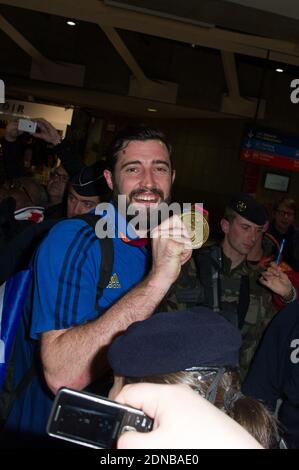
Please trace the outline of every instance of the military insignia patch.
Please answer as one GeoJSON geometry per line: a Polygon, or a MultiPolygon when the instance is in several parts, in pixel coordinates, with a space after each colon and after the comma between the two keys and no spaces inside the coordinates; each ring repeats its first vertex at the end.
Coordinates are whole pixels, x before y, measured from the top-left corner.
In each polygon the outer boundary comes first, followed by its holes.
{"type": "Polygon", "coordinates": [[[242,201],[238,201],[236,205],[236,207],[239,212],[243,212],[245,211],[247,207],[246,203],[242,201]]]}

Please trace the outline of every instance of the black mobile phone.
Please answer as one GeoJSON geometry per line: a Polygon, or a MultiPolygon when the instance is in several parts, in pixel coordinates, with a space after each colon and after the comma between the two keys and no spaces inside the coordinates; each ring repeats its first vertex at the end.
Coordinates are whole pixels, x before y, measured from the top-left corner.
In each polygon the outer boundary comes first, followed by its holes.
{"type": "Polygon", "coordinates": [[[129,431],[148,432],[152,430],[153,421],[140,410],[114,402],[103,397],[66,388],[61,388],[56,395],[48,421],[47,428],[47,433],[51,436],[89,447],[99,449],[111,449],[116,448],[116,443],[119,436],[122,432],[129,431]]]}

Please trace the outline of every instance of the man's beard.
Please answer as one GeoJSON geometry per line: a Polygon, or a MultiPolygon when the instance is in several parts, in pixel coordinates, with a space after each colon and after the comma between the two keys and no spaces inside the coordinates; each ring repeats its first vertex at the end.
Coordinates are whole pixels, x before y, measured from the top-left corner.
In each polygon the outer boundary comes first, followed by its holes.
{"type": "MultiPolygon", "coordinates": [[[[163,211],[160,210],[160,206],[162,203],[169,204],[171,199],[171,194],[165,199],[163,191],[157,188],[140,188],[132,191],[126,198],[126,221],[131,222],[137,215],[140,221],[134,228],[134,229],[148,232],[154,228],[155,226],[160,225],[163,220],[163,211]],[[159,196],[159,203],[153,207],[135,203],[133,202],[133,198],[141,195],[145,193],[151,193],[155,195],[159,196]]],[[[118,196],[121,195],[116,184],[114,182],[113,199],[117,208],[118,206],[118,196]]]]}

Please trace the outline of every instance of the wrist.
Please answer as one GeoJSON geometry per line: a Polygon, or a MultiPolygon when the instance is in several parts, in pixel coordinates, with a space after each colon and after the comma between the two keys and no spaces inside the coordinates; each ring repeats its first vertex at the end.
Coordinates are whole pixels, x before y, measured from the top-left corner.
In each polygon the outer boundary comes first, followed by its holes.
{"type": "Polygon", "coordinates": [[[285,303],[290,303],[297,299],[297,293],[295,288],[292,284],[289,294],[285,296],[281,296],[282,301],[285,303]]]}
{"type": "Polygon", "coordinates": [[[169,278],[153,271],[151,271],[148,275],[146,279],[146,282],[147,286],[155,291],[158,291],[162,293],[166,293],[169,289],[172,283],[173,282],[169,282],[169,278]]]}
{"type": "Polygon", "coordinates": [[[58,136],[58,137],[52,140],[51,142],[54,146],[55,147],[59,145],[60,143],[61,145],[62,140],[60,136],[58,136]]]}

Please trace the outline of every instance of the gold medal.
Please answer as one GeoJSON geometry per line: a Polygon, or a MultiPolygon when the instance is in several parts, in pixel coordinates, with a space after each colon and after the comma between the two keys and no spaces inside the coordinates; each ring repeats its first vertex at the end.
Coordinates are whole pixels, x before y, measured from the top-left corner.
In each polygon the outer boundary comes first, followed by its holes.
{"type": "Polygon", "coordinates": [[[207,220],[205,216],[198,210],[193,209],[190,211],[186,211],[181,214],[181,219],[186,227],[191,238],[192,244],[192,248],[197,249],[201,247],[207,240],[209,236],[209,225],[207,220]]]}

